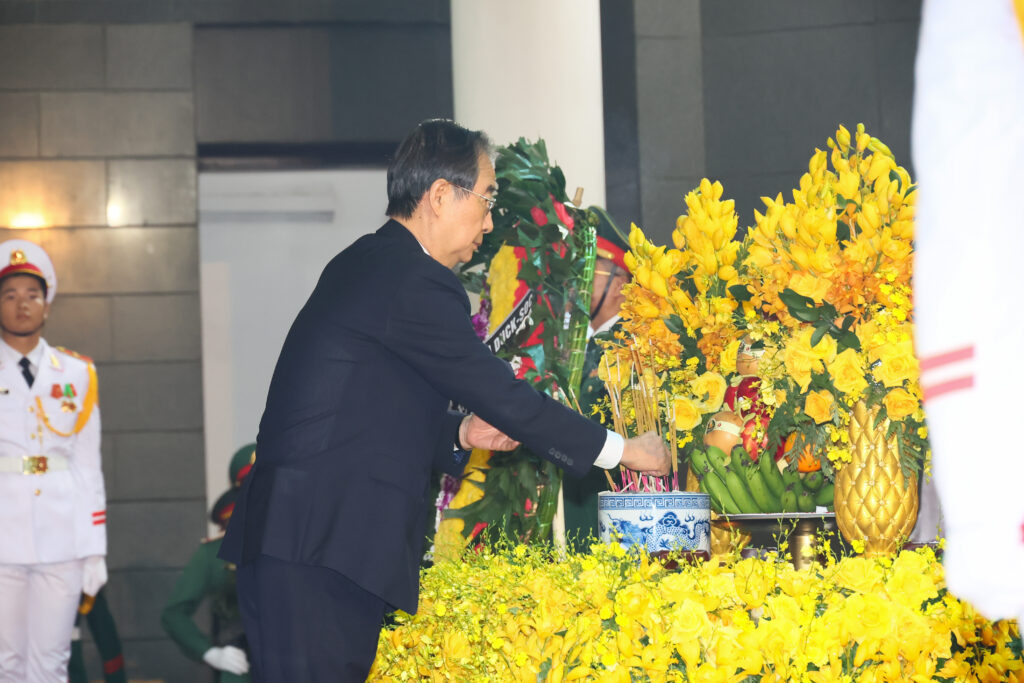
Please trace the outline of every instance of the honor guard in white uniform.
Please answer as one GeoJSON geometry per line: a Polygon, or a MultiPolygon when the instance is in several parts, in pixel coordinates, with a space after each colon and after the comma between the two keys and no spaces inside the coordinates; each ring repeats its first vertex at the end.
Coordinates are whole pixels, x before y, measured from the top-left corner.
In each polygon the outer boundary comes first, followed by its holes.
{"type": "Polygon", "coordinates": [[[40,335],[57,287],[52,262],[38,245],[21,239],[0,243],[0,481],[0,682],[66,683],[73,625],[81,594],[95,595],[106,581],[106,509],[100,450],[100,421],[96,372],[91,360],[47,343],[40,335]]]}

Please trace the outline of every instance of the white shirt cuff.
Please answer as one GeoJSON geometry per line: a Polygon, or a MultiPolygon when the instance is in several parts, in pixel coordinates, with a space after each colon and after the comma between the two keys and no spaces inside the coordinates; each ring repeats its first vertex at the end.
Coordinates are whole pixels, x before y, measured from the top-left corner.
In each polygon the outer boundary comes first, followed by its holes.
{"type": "Polygon", "coordinates": [[[624,440],[622,436],[615,432],[609,430],[603,447],[600,453],[594,462],[594,466],[605,469],[613,469],[620,463],[624,449],[624,440]]]}

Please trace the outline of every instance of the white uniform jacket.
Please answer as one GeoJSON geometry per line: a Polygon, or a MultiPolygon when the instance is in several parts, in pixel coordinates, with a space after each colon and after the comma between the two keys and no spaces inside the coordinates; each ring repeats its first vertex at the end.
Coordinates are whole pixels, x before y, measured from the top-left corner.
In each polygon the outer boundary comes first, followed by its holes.
{"type": "Polygon", "coordinates": [[[51,346],[41,339],[43,351],[33,386],[29,388],[18,365],[0,353],[0,461],[0,564],[30,564],[62,562],[106,553],[106,509],[100,450],[100,420],[94,369],[91,362],[51,346]],[[40,474],[23,472],[46,467],[40,474]],[[46,460],[30,456],[46,456],[46,460]]]}

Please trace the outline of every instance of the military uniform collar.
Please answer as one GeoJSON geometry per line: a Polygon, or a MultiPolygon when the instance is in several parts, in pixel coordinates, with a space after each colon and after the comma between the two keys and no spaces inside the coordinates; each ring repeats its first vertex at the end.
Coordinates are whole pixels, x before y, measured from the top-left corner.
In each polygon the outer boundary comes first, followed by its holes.
{"type": "Polygon", "coordinates": [[[620,316],[616,314],[607,320],[594,330],[588,327],[588,339],[592,338],[592,337],[605,332],[609,330],[620,320],[620,316]]]}
{"type": "MultiPolygon", "coordinates": [[[[40,338],[39,342],[29,353],[24,355],[30,362],[37,373],[46,357],[48,351],[52,356],[52,352],[44,339],[40,338]]],[[[5,364],[9,364],[16,367],[23,356],[20,352],[16,350],[0,339],[0,368],[5,364]]]]}

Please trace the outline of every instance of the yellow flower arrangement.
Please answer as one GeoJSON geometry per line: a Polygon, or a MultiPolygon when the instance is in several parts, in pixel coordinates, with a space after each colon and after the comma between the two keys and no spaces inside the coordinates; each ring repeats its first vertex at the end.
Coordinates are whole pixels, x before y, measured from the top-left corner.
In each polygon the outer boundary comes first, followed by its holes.
{"type": "MultiPolygon", "coordinates": [[[[733,201],[724,198],[722,184],[705,179],[685,197],[686,213],[677,219],[671,247],[655,245],[634,224],[625,261],[633,276],[621,311],[622,331],[605,358],[620,395],[609,400],[617,431],[636,432],[657,424],[663,434],[680,431],[678,445],[687,456],[717,410],[736,412],[748,458],[745,466],[765,452],[784,454],[790,467],[797,468],[797,453],[808,459],[804,472],[820,468],[827,482],[851,457],[849,429],[853,407],[863,400],[880,421],[889,419],[905,473],[915,473],[926,466],[928,449],[917,363],[913,352],[911,282],[913,254],[914,184],[885,145],[858,126],[853,134],[841,125],[825,150],[815,150],[790,199],[764,197],[765,212],[754,212],[755,224],[741,235],[733,201]],[[727,387],[720,401],[717,388],[727,387]],[[644,414],[656,405],[657,415],[644,414]]],[[[775,503],[766,499],[759,502],[759,510],[775,503]]]]}
{"type": "Polygon", "coordinates": [[[624,258],[634,280],[624,288],[625,300],[621,310],[622,324],[615,343],[607,350],[600,369],[601,378],[615,377],[611,409],[618,414],[616,426],[623,432],[641,431],[653,422],[661,426],[662,433],[681,432],[677,447],[686,448],[693,440],[693,435],[713,414],[721,409],[729,385],[727,377],[735,373],[735,357],[743,316],[754,312],[756,302],[749,297],[736,297],[737,288],[744,289],[745,281],[741,275],[742,243],[736,239],[738,220],[732,200],[722,200],[723,185],[705,180],[685,198],[688,213],[679,217],[672,237],[675,248],[654,245],[635,224],[629,234],[630,251],[624,258]],[[657,412],[646,419],[636,414],[654,406],[657,412]],[[638,400],[629,387],[650,396],[650,400],[638,400]]]}
{"type": "Polygon", "coordinates": [[[913,256],[914,186],[907,171],[898,165],[885,144],[867,134],[861,124],[853,135],[842,125],[828,142],[829,152],[816,150],[791,200],[764,198],[765,214],[756,212],[745,272],[761,302],[762,319],[779,323],[769,329],[760,320],[752,323],[749,334],[770,349],[781,349],[781,360],[769,352],[760,367],[762,398],[786,396],[771,405],[774,412],[768,432],[774,441],[799,431],[794,450],[809,446],[824,457],[827,477],[849,460],[850,454],[844,435],[853,405],[862,400],[891,421],[905,471],[921,471],[928,454],[917,363],[913,350],[910,284],[913,256]],[[830,415],[826,415],[824,392],[835,399],[830,415]]]}
{"type": "Polygon", "coordinates": [[[459,561],[439,563],[424,572],[418,615],[397,614],[397,624],[381,633],[372,681],[686,681],[796,681],[812,683],[843,681],[1024,681],[1018,627],[1014,621],[989,622],[945,590],[941,564],[929,548],[885,558],[832,558],[799,571],[779,556],[680,565],[677,571],[627,553],[617,545],[595,545],[589,554],[552,555],[548,549],[521,546],[469,554],[459,561]]]}

